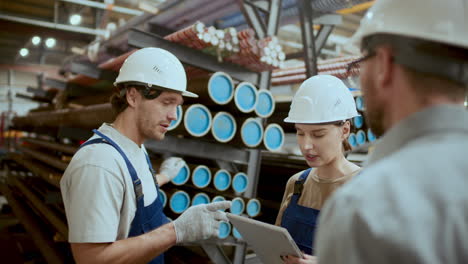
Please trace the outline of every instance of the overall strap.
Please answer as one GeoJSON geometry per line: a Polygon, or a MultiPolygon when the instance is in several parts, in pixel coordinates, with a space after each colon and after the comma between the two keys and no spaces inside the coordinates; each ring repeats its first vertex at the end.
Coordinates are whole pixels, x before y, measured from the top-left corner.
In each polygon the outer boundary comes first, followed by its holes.
{"type": "Polygon", "coordinates": [[[79,149],[80,149],[88,145],[100,143],[105,143],[111,145],[111,144],[106,141],[102,138],[94,138],[96,139],[92,139],[87,141],[80,145],[79,149]]]}
{"type": "Polygon", "coordinates": [[[153,180],[155,184],[157,191],[159,191],[159,186],[156,176],[156,172],[153,168],[151,161],[147,152],[146,153],[146,149],[143,148],[145,156],[146,159],[149,167],[149,169],[153,177],[153,180]]]}
{"type": "MultiPolygon", "coordinates": [[[[97,139],[90,140],[90,142],[93,141],[93,143],[104,143],[104,142],[111,145],[120,153],[124,160],[126,164],[129,171],[130,176],[131,176],[134,188],[137,201],[137,203],[143,202],[143,195],[141,181],[138,177],[135,169],[121,148],[112,140],[108,137],[102,133],[95,129],[92,131],[103,139],[95,140],[97,139]]],[[[86,141],[82,146],[87,143],[86,141]]]]}
{"type": "Polygon", "coordinates": [[[310,169],[305,170],[300,176],[298,180],[295,182],[293,195],[298,195],[300,196],[302,192],[303,188],[303,186],[309,174],[312,169],[313,168],[308,168],[310,169]]]}

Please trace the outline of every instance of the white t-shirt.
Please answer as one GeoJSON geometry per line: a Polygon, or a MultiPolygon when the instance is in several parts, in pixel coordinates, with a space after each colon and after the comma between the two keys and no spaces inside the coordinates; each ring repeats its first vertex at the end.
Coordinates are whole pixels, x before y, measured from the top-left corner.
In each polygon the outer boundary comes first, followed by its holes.
{"type": "MultiPolygon", "coordinates": [[[[111,242],[127,238],[131,224],[136,212],[136,200],[131,177],[124,159],[114,147],[104,143],[85,146],[76,153],[66,170],[61,180],[60,185],[69,228],[68,239],[70,243],[98,243],[111,242]]],[[[146,151],[143,145],[139,146],[131,140],[120,133],[108,124],[103,124],[98,130],[118,144],[134,167],[142,183],[145,207],[150,204],[157,198],[157,191],[145,155],[146,151]]],[[[95,134],[92,138],[99,137],[95,134]]]]}

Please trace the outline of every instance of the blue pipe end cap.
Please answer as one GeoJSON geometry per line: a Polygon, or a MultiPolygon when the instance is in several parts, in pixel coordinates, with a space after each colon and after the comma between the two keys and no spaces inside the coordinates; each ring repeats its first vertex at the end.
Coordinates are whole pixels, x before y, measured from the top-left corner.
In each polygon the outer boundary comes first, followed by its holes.
{"type": "Polygon", "coordinates": [[[248,183],[248,178],[246,174],[241,172],[239,173],[237,173],[234,177],[232,185],[233,190],[237,193],[242,193],[247,189],[248,183]]]}

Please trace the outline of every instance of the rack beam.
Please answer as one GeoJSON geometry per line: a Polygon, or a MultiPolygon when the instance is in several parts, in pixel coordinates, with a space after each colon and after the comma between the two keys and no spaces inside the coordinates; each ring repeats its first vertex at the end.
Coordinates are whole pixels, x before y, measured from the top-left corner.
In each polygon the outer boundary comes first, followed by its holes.
{"type": "Polygon", "coordinates": [[[98,68],[94,64],[78,62],[72,62],[70,71],[76,74],[80,74],[99,80],[115,81],[116,78],[118,74],[117,72],[107,70],[98,68]]]}
{"type": "Polygon", "coordinates": [[[203,142],[198,139],[180,138],[167,135],[164,140],[159,141],[151,140],[145,142],[145,147],[150,150],[157,153],[167,153],[167,152],[180,154],[186,156],[198,157],[216,160],[220,160],[225,161],[243,164],[249,164],[251,158],[248,150],[245,150],[229,146],[230,145],[208,142],[203,142]]]}

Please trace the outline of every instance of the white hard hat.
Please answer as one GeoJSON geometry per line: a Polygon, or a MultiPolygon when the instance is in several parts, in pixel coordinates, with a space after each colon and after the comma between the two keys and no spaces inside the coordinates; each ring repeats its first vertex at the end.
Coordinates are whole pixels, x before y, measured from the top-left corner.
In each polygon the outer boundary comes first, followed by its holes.
{"type": "Polygon", "coordinates": [[[359,48],[364,37],[380,33],[384,33],[416,38],[468,48],[468,4],[466,0],[451,0],[447,1],[435,0],[378,0],[367,12],[365,16],[361,21],[361,24],[357,31],[351,39],[351,44],[355,47],[359,48]]]}
{"type": "Polygon", "coordinates": [[[130,82],[131,83],[141,83],[151,88],[154,85],[170,90],[181,92],[183,96],[192,97],[198,97],[198,95],[187,91],[187,80],[185,70],[180,61],[171,53],[163,49],[150,47],[141,49],[131,54],[124,62],[115,81],[114,85],[130,82]]]}
{"type": "Polygon", "coordinates": [[[351,93],[345,84],[339,79],[330,75],[316,75],[303,82],[293,98],[288,117],[283,121],[289,123],[300,123],[311,124],[326,123],[350,119],[359,115],[356,109],[355,102],[351,93]]]}

